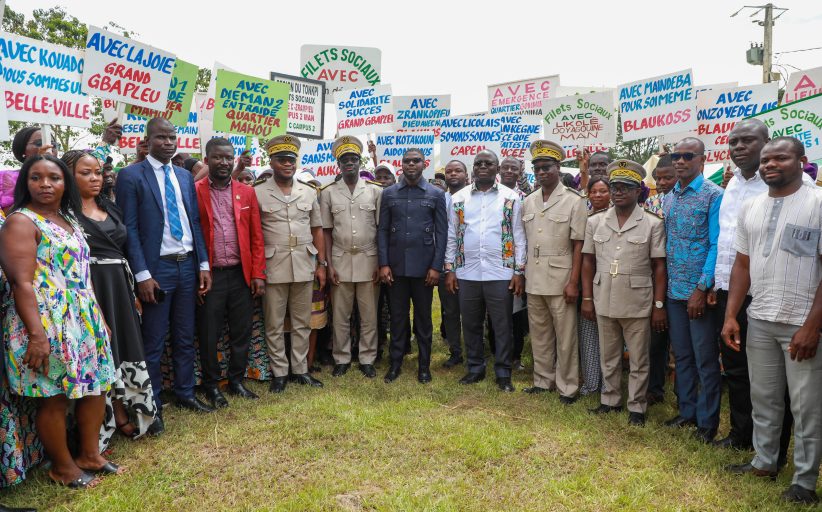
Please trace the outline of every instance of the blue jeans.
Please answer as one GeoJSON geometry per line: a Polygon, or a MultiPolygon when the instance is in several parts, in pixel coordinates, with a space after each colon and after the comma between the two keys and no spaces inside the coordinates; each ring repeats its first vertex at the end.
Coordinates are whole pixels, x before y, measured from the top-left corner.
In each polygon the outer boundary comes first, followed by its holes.
{"type": "Polygon", "coordinates": [[[182,262],[160,260],[152,277],[159,283],[160,288],[166,292],[165,300],[157,304],[143,304],[142,333],[146,364],[151,380],[155,400],[158,410],[162,410],[159,395],[164,386],[160,362],[165,349],[165,339],[171,323],[171,341],[174,376],[174,393],[178,398],[189,399],[194,397],[195,376],[194,376],[196,352],[194,343],[196,296],[199,282],[196,258],[192,256],[182,262]]]}
{"type": "Polygon", "coordinates": [[[699,427],[704,428],[717,429],[719,422],[721,379],[719,360],[719,347],[715,335],[713,311],[706,309],[704,316],[694,320],[688,319],[687,300],[676,300],[668,298],[667,303],[669,326],[668,330],[675,357],[676,385],[680,417],[695,419],[699,427]]]}

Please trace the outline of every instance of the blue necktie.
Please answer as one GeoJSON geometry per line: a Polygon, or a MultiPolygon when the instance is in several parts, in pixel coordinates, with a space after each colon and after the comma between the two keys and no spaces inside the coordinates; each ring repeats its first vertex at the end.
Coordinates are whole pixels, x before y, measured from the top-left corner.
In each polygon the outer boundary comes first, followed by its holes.
{"type": "Polygon", "coordinates": [[[163,168],[165,175],[165,189],[166,211],[168,221],[171,234],[177,240],[181,240],[183,236],[183,232],[175,190],[171,180],[171,169],[168,165],[164,165],[163,168]]]}

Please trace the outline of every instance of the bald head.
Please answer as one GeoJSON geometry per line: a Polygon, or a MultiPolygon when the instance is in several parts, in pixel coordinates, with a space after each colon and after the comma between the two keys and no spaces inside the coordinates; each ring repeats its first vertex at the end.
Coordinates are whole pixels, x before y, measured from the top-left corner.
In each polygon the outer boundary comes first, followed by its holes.
{"type": "Polygon", "coordinates": [[[700,139],[693,137],[685,137],[678,142],[676,146],[677,148],[681,146],[686,146],[684,145],[691,146],[698,148],[698,153],[704,153],[705,149],[705,145],[700,139]]]}
{"type": "Polygon", "coordinates": [[[760,119],[745,119],[736,123],[729,134],[728,141],[731,160],[740,170],[747,179],[752,178],[759,168],[760,153],[765,145],[770,139],[767,127],[760,119]]]}

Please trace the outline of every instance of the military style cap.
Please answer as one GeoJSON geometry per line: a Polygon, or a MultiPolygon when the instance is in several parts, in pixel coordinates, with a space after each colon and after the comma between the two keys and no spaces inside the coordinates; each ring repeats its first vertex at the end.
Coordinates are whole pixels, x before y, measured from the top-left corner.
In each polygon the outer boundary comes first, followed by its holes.
{"type": "Polygon", "coordinates": [[[278,155],[282,154],[288,156],[298,157],[301,144],[298,138],[292,135],[281,135],[271,138],[265,145],[265,150],[269,156],[278,155]]]}
{"type": "Polygon", "coordinates": [[[619,182],[639,186],[646,175],[646,171],[642,165],[633,161],[625,159],[618,159],[608,165],[607,170],[610,183],[619,182]]]}
{"type": "Polygon", "coordinates": [[[363,146],[359,139],[353,136],[343,136],[336,139],[332,147],[332,152],[335,158],[338,159],[343,155],[349,153],[354,153],[358,156],[362,154],[363,146]]]}
{"type": "Polygon", "coordinates": [[[532,161],[539,159],[552,159],[558,162],[565,160],[565,152],[561,146],[553,142],[545,140],[536,140],[530,145],[530,150],[532,157],[532,161]]]}

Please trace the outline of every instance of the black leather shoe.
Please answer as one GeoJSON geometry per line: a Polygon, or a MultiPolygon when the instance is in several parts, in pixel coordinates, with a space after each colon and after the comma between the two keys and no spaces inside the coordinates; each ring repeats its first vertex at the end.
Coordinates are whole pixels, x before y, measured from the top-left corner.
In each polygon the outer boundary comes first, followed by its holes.
{"type": "Polygon", "coordinates": [[[464,361],[462,357],[457,357],[451,356],[443,365],[443,367],[448,369],[461,365],[464,361]]]}
{"type": "Polygon", "coordinates": [[[479,382],[485,379],[485,372],[473,373],[469,373],[468,373],[460,379],[459,383],[465,385],[474,384],[479,382]]]}
{"type": "Polygon", "coordinates": [[[214,408],[221,408],[228,407],[229,403],[225,397],[221,392],[218,387],[207,387],[204,392],[206,397],[211,403],[214,408]]]}
{"type": "Polygon", "coordinates": [[[313,387],[323,387],[323,383],[310,375],[310,374],[307,373],[303,374],[295,374],[291,376],[291,381],[301,385],[307,385],[313,387]]]}
{"type": "Polygon", "coordinates": [[[287,381],[287,377],[273,377],[269,390],[269,391],[273,393],[282,393],[286,388],[287,381]]]}
{"type": "Polygon", "coordinates": [[[705,444],[711,444],[716,435],[717,430],[714,428],[709,428],[699,427],[693,433],[693,437],[699,441],[705,444]]]}
{"type": "Polygon", "coordinates": [[[426,369],[421,369],[419,370],[418,371],[418,382],[422,384],[430,383],[432,379],[431,375],[430,370],[426,369]]]}
{"type": "Polygon", "coordinates": [[[229,383],[227,388],[227,392],[232,395],[241,397],[241,398],[254,400],[259,399],[259,396],[245,387],[241,382],[236,383],[229,383]]]}
{"type": "Polygon", "coordinates": [[[628,425],[644,427],[646,419],[645,414],[636,412],[629,412],[628,425]]]}
{"type": "MultiPolygon", "coordinates": [[[[215,409],[199,400],[197,397],[184,399],[177,398],[176,403],[177,407],[182,409],[186,409],[191,411],[203,413],[209,413],[214,412],[215,409]]],[[[225,400],[224,396],[222,400],[225,400]]]]}
{"type": "Polygon", "coordinates": [[[164,422],[161,416],[157,416],[150,426],[147,428],[147,433],[152,436],[158,436],[164,433],[165,429],[164,422]]]}
{"type": "Polygon", "coordinates": [[[576,396],[572,397],[566,396],[560,396],[559,399],[560,402],[565,405],[571,405],[575,403],[578,399],[580,397],[576,396]]]}
{"type": "Polygon", "coordinates": [[[664,395],[660,394],[648,394],[647,397],[647,404],[649,407],[657,404],[664,403],[664,395]]]}
{"type": "Polygon", "coordinates": [[[344,375],[350,368],[350,363],[345,363],[347,364],[336,364],[334,367],[332,374],[333,377],[339,377],[344,375]]]}
{"type": "Polygon", "coordinates": [[[696,426],[696,419],[687,419],[679,415],[664,422],[664,425],[668,427],[674,427],[678,428],[696,426]]]}
{"type": "Polygon", "coordinates": [[[396,380],[399,376],[401,372],[401,367],[397,366],[392,366],[387,373],[384,378],[384,383],[390,383],[396,380]]]}
{"type": "Polygon", "coordinates": [[[0,512],[37,512],[37,509],[33,508],[20,508],[8,507],[1,505],[0,506],[0,512]]]}
{"type": "Polygon", "coordinates": [[[713,441],[712,445],[717,447],[724,448],[740,450],[753,450],[752,444],[749,443],[747,444],[739,442],[735,437],[730,434],[726,437],[718,440],[713,441]]]}
{"type": "Polygon", "coordinates": [[[514,392],[515,390],[514,386],[513,386],[510,378],[506,377],[501,377],[496,379],[496,382],[499,389],[504,392],[514,392]]]}
{"type": "Polygon", "coordinates": [[[360,364],[359,369],[364,376],[368,378],[372,378],[376,377],[376,371],[375,367],[371,364],[360,364]]]}
{"type": "Polygon", "coordinates": [[[549,389],[536,386],[531,386],[533,387],[528,387],[523,389],[522,391],[529,394],[536,394],[547,393],[551,391],[549,389]]]}
{"type": "Polygon", "coordinates": [[[604,404],[600,404],[597,408],[589,409],[589,413],[597,415],[605,414],[613,412],[622,412],[623,408],[622,406],[611,406],[604,404]]]}
{"type": "Polygon", "coordinates": [[[763,470],[756,468],[749,463],[745,463],[743,464],[729,465],[724,467],[724,470],[730,473],[738,475],[750,474],[750,475],[763,478],[768,478],[773,481],[775,481],[777,477],[777,472],[763,470]]]}
{"type": "Polygon", "coordinates": [[[796,484],[793,484],[781,495],[782,499],[792,503],[809,505],[819,503],[819,498],[814,490],[810,490],[796,484]]]}

